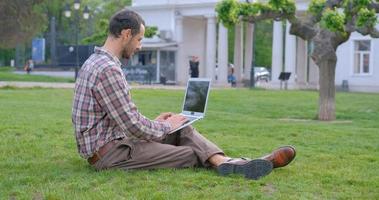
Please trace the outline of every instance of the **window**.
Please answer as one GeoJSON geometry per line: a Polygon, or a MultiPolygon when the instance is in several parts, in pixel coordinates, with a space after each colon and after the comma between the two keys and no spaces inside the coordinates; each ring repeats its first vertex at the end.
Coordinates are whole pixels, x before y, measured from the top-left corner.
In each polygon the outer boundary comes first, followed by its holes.
{"type": "Polygon", "coordinates": [[[370,69],[370,61],[371,45],[371,41],[369,40],[358,40],[354,42],[354,60],[353,73],[357,75],[368,74],[372,73],[371,72],[370,69]]]}

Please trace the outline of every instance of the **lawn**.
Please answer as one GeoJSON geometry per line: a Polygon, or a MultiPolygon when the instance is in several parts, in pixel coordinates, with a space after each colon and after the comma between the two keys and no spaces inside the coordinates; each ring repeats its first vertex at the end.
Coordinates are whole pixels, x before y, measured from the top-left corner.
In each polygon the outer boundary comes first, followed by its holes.
{"type": "Polygon", "coordinates": [[[13,81],[32,82],[57,82],[72,83],[74,82],[74,78],[54,77],[50,76],[27,74],[18,74],[12,73],[13,69],[9,67],[0,67],[0,81],[13,81]]]}
{"type": "MultiPolygon", "coordinates": [[[[216,143],[231,156],[258,157],[281,145],[292,144],[298,149],[297,157],[290,166],[275,170],[269,175],[257,181],[247,180],[240,176],[220,177],[214,170],[198,169],[131,171],[111,171],[95,172],[86,162],[78,156],[70,118],[72,94],[72,90],[58,89],[24,89],[2,88],[0,94],[0,199],[176,199],[329,199],[379,199],[379,94],[337,93],[337,120],[333,122],[320,122],[315,120],[318,98],[318,93],[313,91],[273,91],[238,89],[212,90],[210,98],[206,118],[193,125],[205,136],[216,143]]],[[[181,106],[183,91],[141,89],[132,91],[133,97],[141,112],[152,118],[164,111],[178,112],[181,106]]]]}

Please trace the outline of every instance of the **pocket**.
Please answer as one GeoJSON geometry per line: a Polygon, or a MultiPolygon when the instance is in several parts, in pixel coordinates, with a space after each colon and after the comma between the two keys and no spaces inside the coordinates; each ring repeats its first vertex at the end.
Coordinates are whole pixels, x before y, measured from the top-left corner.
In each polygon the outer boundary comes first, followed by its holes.
{"type": "Polygon", "coordinates": [[[109,166],[108,164],[107,168],[122,168],[125,163],[132,158],[132,154],[133,150],[134,149],[132,144],[124,140],[120,140],[116,147],[113,151],[109,153],[109,166]]]}

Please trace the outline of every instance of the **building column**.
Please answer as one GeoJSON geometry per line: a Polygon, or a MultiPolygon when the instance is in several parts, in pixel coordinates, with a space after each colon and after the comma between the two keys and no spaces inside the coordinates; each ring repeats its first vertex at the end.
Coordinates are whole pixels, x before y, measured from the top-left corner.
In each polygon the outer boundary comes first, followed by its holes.
{"type": "Polygon", "coordinates": [[[216,56],[216,23],[215,16],[206,16],[207,20],[207,25],[206,44],[206,77],[211,79],[213,81],[215,80],[215,76],[216,56]]]}
{"type": "Polygon", "coordinates": [[[280,74],[283,70],[283,25],[281,21],[274,21],[273,26],[273,34],[272,53],[272,57],[271,78],[271,87],[276,88],[280,88],[280,81],[278,78],[280,74]]]}
{"type": "Polygon", "coordinates": [[[175,34],[176,32],[175,39],[177,43],[178,47],[178,48],[176,56],[176,63],[175,72],[176,78],[175,76],[176,83],[180,85],[184,85],[188,79],[188,70],[186,67],[187,65],[186,60],[184,56],[183,37],[183,18],[184,17],[179,14],[177,14],[175,20],[175,34]]]}
{"type": "Polygon", "coordinates": [[[253,35],[255,30],[254,29],[255,25],[247,22],[245,40],[245,57],[243,73],[243,80],[248,81],[247,85],[248,84],[250,84],[249,79],[250,81],[250,73],[252,64],[253,54],[253,49],[254,41],[253,35]]]}
{"type": "Polygon", "coordinates": [[[287,72],[291,72],[291,75],[289,80],[288,81],[288,85],[290,88],[294,88],[296,84],[296,37],[293,35],[292,35],[289,33],[291,24],[287,21],[286,30],[285,52],[285,71],[287,72]]]}
{"type": "Polygon", "coordinates": [[[228,30],[220,23],[219,22],[218,39],[218,77],[217,84],[223,85],[227,85],[228,84],[227,80],[228,72],[228,30]]]}
{"type": "Polygon", "coordinates": [[[160,60],[161,56],[160,49],[157,49],[157,53],[156,57],[157,55],[156,60],[157,60],[156,67],[156,82],[159,83],[160,83],[160,73],[161,75],[160,70],[161,66],[159,65],[161,64],[160,60]]]}
{"type": "Polygon", "coordinates": [[[236,78],[237,82],[241,82],[242,73],[243,61],[243,27],[241,23],[235,26],[235,30],[234,55],[234,74],[236,78]]]}

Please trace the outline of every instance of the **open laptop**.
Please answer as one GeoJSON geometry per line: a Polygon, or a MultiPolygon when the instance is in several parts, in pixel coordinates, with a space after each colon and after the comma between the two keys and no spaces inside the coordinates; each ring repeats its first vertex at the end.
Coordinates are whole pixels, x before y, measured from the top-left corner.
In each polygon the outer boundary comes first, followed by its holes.
{"type": "Polygon", "coordinates": [[[181,126],[169,132],[171,133],[175,132],[193,123],[198,120],[204,118],[207,105],[210,88],[210,84],[211,80],[207,78],[190,78],[187,83],[186,91],[185,93],[182,111],[180,114],[184,116],[189,120],[181,126]]]}

